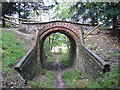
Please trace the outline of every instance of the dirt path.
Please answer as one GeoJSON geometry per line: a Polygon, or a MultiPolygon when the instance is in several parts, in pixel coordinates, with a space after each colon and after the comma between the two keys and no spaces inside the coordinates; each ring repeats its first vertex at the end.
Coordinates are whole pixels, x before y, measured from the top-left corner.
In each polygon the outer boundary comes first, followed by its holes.
{"type": "Polygon", "coordinates": [[[57,56],[56,61],[56,70],[54,71],[55,77],[55,88],[65,88],[64,83],[61,76],[62,69],[61,65],[59,61],[60,56],[57,56]]]}

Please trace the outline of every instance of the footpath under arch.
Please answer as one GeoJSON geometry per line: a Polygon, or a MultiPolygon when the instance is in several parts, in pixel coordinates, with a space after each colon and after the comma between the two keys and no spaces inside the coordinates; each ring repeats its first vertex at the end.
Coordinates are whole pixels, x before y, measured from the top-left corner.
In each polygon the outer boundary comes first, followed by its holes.
{"type": "MultiPolygon", "coordinates": [[[[70,56],[69,59],[70,57],[70,63],[71,61],[70,65],[74,65],[74,61],[76,61],[77,55],[76,56],[77,47],[77,43],[76,45],[78,37],[77,33],[72,30],[73,29],[75,28],[73,27],[71,28],[67,26],[70,26],[68,25],[65,26],[65,23],[63,27],[63,25],[58,25],[61,23],[56,23],[55,25],[51,24],[53,25],[47,26],[46,30],[45,28],[44,30],[41,34],[41,31],[38,35],[39,43],[39,47],[41,48],[39,48],[41,53],[39,59],[40,57],[41,65],[43,60],[44,62],[45,57],[44,48],[44,44],[43,46],[44,41],[50,34],[58,32],[63,34],[67,36],[70,42],[70,54],[69,52],[70,56]]],[[[78,30],[77,32],[79,32],[78,30]]]]}

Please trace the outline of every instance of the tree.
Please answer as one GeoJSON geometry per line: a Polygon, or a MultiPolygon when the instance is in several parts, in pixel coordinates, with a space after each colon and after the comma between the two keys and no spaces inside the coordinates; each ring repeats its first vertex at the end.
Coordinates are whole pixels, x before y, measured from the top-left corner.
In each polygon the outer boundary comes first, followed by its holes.
{"type": "Polygon", "coordinates": [[[51,34],[51,35],[47,37],[44,43],[44,44],[46,51],[51,51],[53,47],[60,46],[64,45],[68,47],[69,50],[70,46],[70,43],[68,38],[66,38],[68,37],[60,33],[54,33],[56,34],[51,34]]]}
{"type": "Polygon", "coordinates": [[[100,22],[102,22],[105,27],[105,25],[108,26],[108,25],[113,27],[114,30],[117,29],[117,21],[119,17],[120,13],[120,2],[76,2],[74,3],[65,5],[67,4],[65,4],[61,6],[59,4],[59,8],[63,8],[63,10],[61,9],[57,9],[57,6],[56,9],[59,10],[55,12],[60,12],[56,14],[56,17],[58,17],[62,20],[70,19],[68,20],[76,22],[82,21],[83,23],[88,22],[86,23],[97,24],[100,22]]]}
{"type": "Polygon", "coordinates": [[[2,2],[2,18],[3,16],[2,20],[2,24],[3,22],[2,26],[5,27],[5,19],[4,21],[5,15],[11,15],[15,10],[15,8],[13,6],[14,2],[2,2]]]}
{"type": "Polygon", "coordinates": [[[2,20],[3,24],[3,27],[5,27],[5,19],[4,21],[5,15],[13,16],[11,15],[17,14],[19,17],[20,18],[28,19],[32,17],[30,17],[31,11],[34,11],[37,16],[38,16],[42,13],[39,11],[47,11],[54,7],[56,5],[53,5],[45,6],[43,2],[2,2],[2,12],[3,22],[2,20]]]}
{"type": "Polygon", "coordinates": [[[90,19],[90,23],[93,24],[98,24],[99,20],[100,21],[105,25],[112,25],[113,27],[113,29],[117,29],[117,19],[120,14],[120,2],[116,3],[117,2],[109,2],[111,3],[107,2],[88,2],[84,3],[80,2],[78,2],[70,8],[70,12],[71,12],[73,11],[75,13],[72,17],[72,19],[76,19],[76,21],[77,21],[81,20],[79,19],[80,15],[83,19],[83,21],[90,19]],[[73,10],[77,10],[75,11],[73,10]]]}
{"type": "Polygon", "coordinates": [[[69,20],[72,14],[73,13],[68,13],[70,9],[69,9],[72,4],[73,3],[68,2],[64,3],[66,2],[61,2],[63,3],[60,3],[55,6],[54,15],[53,19],[62,20],[67,21],[65,20],[69,20]]]}

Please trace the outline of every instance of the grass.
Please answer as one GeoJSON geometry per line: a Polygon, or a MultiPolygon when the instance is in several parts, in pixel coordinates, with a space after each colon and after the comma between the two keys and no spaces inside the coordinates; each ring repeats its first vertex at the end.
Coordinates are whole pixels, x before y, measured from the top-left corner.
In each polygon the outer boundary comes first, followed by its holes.
{"type": "Polygon", "coordinates": [[[47,56],[47,57],[46,63],[49,64],[57,62],[56,61],[57,55],[55,54],[51,54],[53,55],[47,56]]]}
{"type": "Polygon", "coordinates": [[[69,69],[66,71],[62,72],[62,76],[65,84],[68,88],[115,88],[119,87],[119,83],[120,79],[119,76],[120,78],[120,67],[117,65],[115,65],[112,70],[111,72],[108,72],[104,74],[101,74],[97,80],[89,79],[88,79],[81,74],[80,70],[76,69],[69,69]]]}
{"type": "Polygon", "coordinates": [[[27,48],[23,47],[23,46],[20,42],[19,38],[14,34],[11,32],[7,32],[9,31],[2,30],[2,38],[0,38],[0,39],[2,42],[2,50],[0,50],[0,53],[2,53],[2,60],[3,66],[4,68],[3,69],[6,67],[6,68],[9,67],[13,66],[17,61],[18,59],[23,57],[25,54],[27,50],[27,48]]]}
{"type": "Polygon", "coordinates": [[[70,62],[69,57],[69,53],[67,52],[63,53],[62,52],[60,59],[59,57],[59,62],[65,66],[66,67],[70,66],[69,65],[69,60],[70,62]]]}
{"type": "Polygon", "coordinates": [[[120,80],[119,76],[120,78],[120,67],[117,66],[119,65],[116,65],[112,68],[114,69],[110,72],[104,73],[106,74],[101,74],[101,75],[98,79],[98,80],[93,82],[89,82],[87,85],[87,88],[115,88],[119,86],[119,84],[118,80],[120,80]]]}
{"type": "Polygon", "coordinates": [[[75,88],[77,84],[76,81],[81,78],[82,78],[82,76],[80,70],[76,69],[69,69],[63,72],[62,73],[62,77],[65,84],[68,88],[75,88]]]}
{"type": "Polygon", "coordinates": [[[45,78],[43,81],[29,81],[29,85],[33,88],[53,88],[54,82],[53,83],[54,77],[54,76],[53,72],[43,69],[41,73],[44,74],[45,78]]]}
{"type": "Polygon", "coordinates": [[[101,78],[102,78],[102,82],[100,82],[100,85],[104,88],[114,88],[119,86],[119,84],[118,80],[120,80],[119,76],[120,78],[120,67],[117,65],[116,64],[111,72],[107,72],[107,73],[102,75],[101,78]]]}

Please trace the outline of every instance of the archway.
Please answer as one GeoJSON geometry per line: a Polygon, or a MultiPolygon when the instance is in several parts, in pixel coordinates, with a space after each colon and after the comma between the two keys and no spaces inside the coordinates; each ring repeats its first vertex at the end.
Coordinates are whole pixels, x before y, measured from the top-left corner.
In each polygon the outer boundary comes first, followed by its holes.
{"type": "Polygon", "coordinates": [[[61,27],[63,28],[55,28],[49,29],[42,33],[39,38],[40,38],[39,42],[40,46],[40,53],[41,51],[40,58],[41,64],[43,65],[45,58],[44,42],[47,37],[54,33],[60,33],[65,35],[66,37],[67,35],[68,40],[69,38],[70,44],[69,58],[69,62],[70,66],[73,66],[74,64],[75,59],[76,61],[76,36],[75,38],[76,35],[68,29],[61,27]]]}

